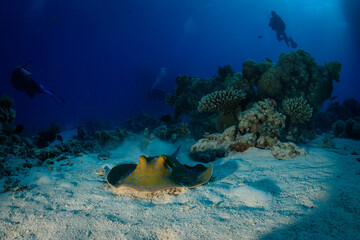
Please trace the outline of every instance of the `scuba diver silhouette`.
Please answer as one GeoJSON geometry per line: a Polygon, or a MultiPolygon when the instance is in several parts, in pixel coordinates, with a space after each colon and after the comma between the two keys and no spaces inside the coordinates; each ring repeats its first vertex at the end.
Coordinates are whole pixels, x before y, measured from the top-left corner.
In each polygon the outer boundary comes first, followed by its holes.
{"type": "Polygon", "coordinates": [[[297,46],[296,42],[290,37],[290,38],[286,35],[285,30],[286,27],[284,21],[279,17],[275,11],[271,11],[271,16],[269,25],[272,29],[272,30],[276,31],[277,39],[279,42],[284,39],[285,42],[288,47],[290,42],[292,48],[296,48],[297,46]]]}
{"type": "Polygon", "coordinates": [[[35,95],[38,94],[44,93],[52,97],[56,102],[62,106],[63,106],[65,105],[65,101],[58,95],[53,91],[44,87],[43,85],[39,84],[34,80],[33,81],[32,74],[24,67],[31,62],[31,61],[22,66],[18,66],[13,70],[11,79],[11,83],[15,89],[22,91],[25,91],[30,98],[34,98],[35,95]]]}

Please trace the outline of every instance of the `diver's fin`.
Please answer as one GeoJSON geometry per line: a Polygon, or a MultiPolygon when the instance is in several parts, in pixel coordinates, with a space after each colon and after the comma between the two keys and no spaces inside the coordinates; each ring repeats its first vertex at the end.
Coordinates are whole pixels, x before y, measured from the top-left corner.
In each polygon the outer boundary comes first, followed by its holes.
{"type": "Polygon", "coordinates": [[[22,65],[21,68],[25,68],[28,64],[32,63],[32,60],[29,60],[26,64],[22,65]]]}
{"type": "Polygon", "coordinates": [[[297,44],[291,37],[289,38],[291,45],[292,48],[297,48],[298,45],[297,44]]]}
{"type": "Polygon", "coordinates": [[[42,92],[50,96],[61,106],[65,106],[65,101],[57,94],[52,90],[46,88],[42,85],[39,85],[39,87],[44,91],[42,92]]]}

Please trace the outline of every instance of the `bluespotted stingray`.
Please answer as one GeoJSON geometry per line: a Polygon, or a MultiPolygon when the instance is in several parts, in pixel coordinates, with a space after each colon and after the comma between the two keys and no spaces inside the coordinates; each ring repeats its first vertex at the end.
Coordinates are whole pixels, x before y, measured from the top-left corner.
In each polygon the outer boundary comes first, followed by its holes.
{"type": "Polygon", "coordinates": [[[204,184],[211,179],[213,168],[211,163],[208,168],[203,165],[199,164],[193,167],[181,164],[176,158],[176,156],[179,151],[180,147],[171,156],[163,155],[152,157],[139,156],[139,164],[120,164],[111,169],[107,176],[107,181],[112,188],[116,190],[123,188],[130,188],[137,191],[144,192],[154,192],[168,189],[185,188],[194,188],[204,184]]]}

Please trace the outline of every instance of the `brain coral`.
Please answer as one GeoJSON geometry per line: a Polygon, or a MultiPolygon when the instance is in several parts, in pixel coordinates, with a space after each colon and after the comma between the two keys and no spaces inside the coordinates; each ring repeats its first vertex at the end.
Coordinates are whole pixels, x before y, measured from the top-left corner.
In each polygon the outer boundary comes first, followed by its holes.
{"type": "Polygon", "coordinates": [[[198,111],[205,112],[215,111],[222,112],[232,112],[239,104],[245,97],[246,94],[241,90],[237,90],[232,88],[229,88],[229,89],[217,91],[209,94],[203,97],[202,98],[199,103],[198,107],[198,111]]]}

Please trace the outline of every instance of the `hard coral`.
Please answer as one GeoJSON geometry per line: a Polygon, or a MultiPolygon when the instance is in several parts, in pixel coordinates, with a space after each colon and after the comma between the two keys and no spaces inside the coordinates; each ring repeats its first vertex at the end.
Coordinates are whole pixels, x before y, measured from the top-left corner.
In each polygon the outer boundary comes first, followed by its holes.
{"type": "Polygon", "coordinates": [[[261,98],[271,98],[276,99],[282,89],[281,75],[279,71],[275,68],[271,68],[263,74],[261,76],[257,84],[258,88],[258,94],[259,94],[261,98]]]}
{"type": "Polygon", "coordinates": [[[280,131],[285,125],[285,121],[286,117],[282,114],[277,111],[275,107],[276,107],[276,101],[269,99],[265,99],[264,101],[260,101],[254,104],[252,108],[246,111],[239,114],[238,116],[239,124],[238,126],[239,130],[242,134],[249,133],[260,133],[263,135],[276,136],[280,136],[280,131]]]}
{"type": "Polygon", "coordinates": [[[203,97],[202,98],[199,103],[198,107],[198,111],[205,112],[212,111],[225,112],[223,113],[231,112],[237,107],[238,107],[240,103],[245,97],[245,93],[241,90],[237,90],[230,88],[228,89],[214,92],[203,97]]]}
{"type": "Polygon", "coordinates": [[[0,98],[0,123],[7,123],[12,124],[16,117],[16,113],[15,113],[14,109],[11,108],[13,104],[13,99],[12,99],[5,94],[2,94],[0,98]]]}
{"type": "Polygon", "coordinates": [[[341,81],[340,80],[340,74],[339,74],[341,70],[342,64],[336,61],[333,62],[325,63],[325,65],[329,73],[330,78],[334,79],[337,82],[341,81]]]}
{"type": "Polygon", "coordinates": [[[297,97],[293,98],[289,98],[284,100],[282,104],[283,105],[283,109],[285,113],[289,118],[289,124],[287,127],[288,132],[287,135],[287,139],[293,141],[308,141],[302,136],[306,133],[304,130],[304,133],[298,129],[299,125],[304,123],[310,121],[311,117],[312,117],[313,109],[307,102],[303,97],[297,97]]]}
{"type": "Polygon", "coordinates": [[[226,78],[230,76],[230,77],[234,75],[235,72],[234,71],[231,65],[226,65],[222,67],[220,65],[217,70],[219,80],[223,82],[224,82],[226,78]]]}
{"type": "Polygon", "coordinates": [[[289,98],[284,100],[282,104],[286,115],[289,117],[292,124],[300,124],[309,121],[312,116],[313,109],[307,102],[303,97],[296,97],[294,98],[289,98]]]}
{"type": "Polygon", "coordinates": [[[13,106],[14,100],[5,94],[2,94],[0,98],[0,108],[4,108],[9,109],[13,106]]]}
{"type": "Polygon", "coordinates": [[[332,130],[334,135],[337,137],[339,137],[343,135],[344,133],[345,126],[345,122],[343,120],[339,120],[335,122],[334,122],[332,126],[332,130]]]}
{"type": "Polygon", "coordinates": [[[38,134],[39,135],[36,139],[35,137],[35,143],[39,148],[43,148],[49,146],[49,142],[50,143],[56,140],[56,136],[61,132],[61,130],[60,126],[54,123],[51,123],[48,128],[39,131],[38,134]]]}
{"type": "Polygon", "coordinates": [[[256,146],[260,148],[271,148],[277,141],[281,134],[281,130],[285,127],[285,119],[287,118],[276,110],[276,101],[269,99],[264,100],[254,104],[252,108],[246,111],[239,114],[238,119],[239,121],[238,128],[241,134],[252,133],[257,133],[259,137],[258,137],[256,146]]]}

